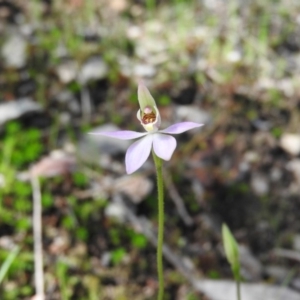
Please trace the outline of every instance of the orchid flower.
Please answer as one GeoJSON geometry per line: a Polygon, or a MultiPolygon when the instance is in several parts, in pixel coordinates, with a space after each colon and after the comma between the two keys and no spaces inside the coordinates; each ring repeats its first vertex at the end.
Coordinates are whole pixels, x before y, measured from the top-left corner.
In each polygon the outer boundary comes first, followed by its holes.
{"type": "Polygon", "coordinates": [[[191,129],[204,125],[193,122],[182,122],[174,124],[163,130],[159,130],[161,119],[158,109],[154,100],[146,86],[141,82],[138,87],[138,97],[140,108],[137,113],[137,117],[146,132],[124,131],[100,132],[92,132],[89,134],[101,135],[122,140],[128,140],[142,138],[132,144],[127,150],[125,158],[126,170],[127,174],[131,174],[140,168],[145,162],[149,156],[152,148],[158,157],[166,161],[169,161],[176,147],[176,141],[174,137],[169,134],[179,134],[191,129]]]}

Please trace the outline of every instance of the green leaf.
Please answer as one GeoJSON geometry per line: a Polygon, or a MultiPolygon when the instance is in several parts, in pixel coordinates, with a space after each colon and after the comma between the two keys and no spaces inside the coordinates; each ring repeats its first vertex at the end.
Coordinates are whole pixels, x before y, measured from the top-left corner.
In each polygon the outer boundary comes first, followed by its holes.
{"type": "Polygon", "coordinates": [[[145,236],[141,234],[135,234],[131,237],[131,241],[132,245],[140,249],[144,249],[147,245],[147,240],[145,236]]]}
{"type": "Polygon", "coordinates": [[[17,245],[9,254],[2,265],[0,269],[0,283],[2,282],[5,276],[11,265],[17,256],[20,250],[20,249],[17,245]]]}
{"type": "Polygon", "coordinates": [[[222,224],[222,232],[223,242],[227,259],[229,262],[233,271],[234,275],[236,279],[239,278],[239,272],[240,268],[239,255],[238,245],[235,239],[230,230],[226,224],[222,224]]]}
{"type": "Polygon", "coordinates": [[[112,259],[113,264],[117,264],[121,262],[126,253],[125,249],[123,248],[119,248],[115,250],[112,253],[111,259],[112,259]]]}

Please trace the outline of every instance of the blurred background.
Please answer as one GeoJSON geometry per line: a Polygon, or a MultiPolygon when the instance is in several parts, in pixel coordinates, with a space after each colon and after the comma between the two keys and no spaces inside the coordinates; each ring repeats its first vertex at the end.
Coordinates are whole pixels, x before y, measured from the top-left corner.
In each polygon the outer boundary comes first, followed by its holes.
{"type": "MultiPolygon", "coordinates": [[[[232,279],[230,268],[225,258],[220,234],[221,222],[227,222],[241,247],[242,274],[245,281],[269,283],[280,286],[284,285],[300,293],[300,196],[300,128],[300,2],[296,0],[256,0],[250,1],[228,0],[81,0],[9,1],[1,0],[0,7],[0,300],[31,299],[35,293],[34,278],[33,229],[35,225],[32,219],[34,186],[30,179],[39,176],[42,205],[43,254],[46,300],[155,299],[157,288],[155,246],[142,224],[151,224],[153,232],[157,224],[157,210],[154,166],[151,158],[137,174],[129,176],[125,174],[124,157],[129,143],[85,134],[89,131],[123,129],[143,131],[137,119],[137,83],[142,78],[156,100],[162,116],[162,128],[175,122],[187,120],[206,124],[202,128],[176,137],[178,146],[170,162],[165,163],[166,201],[165,243],[183,260],[187,260],[198,278],[232,279]]],[[[192,288],[189,282],[166,257],[165,267],[166,299],[210,299],[192,288]]]]}

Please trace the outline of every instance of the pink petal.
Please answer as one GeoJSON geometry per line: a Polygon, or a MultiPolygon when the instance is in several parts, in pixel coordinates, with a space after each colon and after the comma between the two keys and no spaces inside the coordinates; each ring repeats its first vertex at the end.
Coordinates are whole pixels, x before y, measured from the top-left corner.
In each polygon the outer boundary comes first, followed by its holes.
{"type": "Polygon", "coordinates": [[[100,135],[123,140],[129,140],[138,138],[143,136],[147,134],[147,132],[143,133],[132,131],[128,131],[124,130],[126,131],[120,131],[104,132],[98,131],[100,132],[91,132],[88,134],[96,135],[100,135]]]}
{"type": "Polygon", "coordinates": [[[159,132],[171,134],[179,134],[188,130],[198,127],[202,126],[205,124],[201,124],[193,122],[182,122],[174,124],[163,130],[160,130],[159,132]]]}
{"type": "Polygon", "coordinates": [[[149,156],[150,152],[152,148],[153,135],[151,134],[150,134],[140,140],[137,141],[131,145],[128,149],[126,153],[125,159],[126,169],[127,174],[130,174],[134,172],[140,168],[145,162],[149,156]]]}
{"type": "Polygon", "coordinates": [[[157,156],[167,161],[170,160],[171,157],[176,147],[176,139],[173,137],[168,135],[156,133],[154,134],[153,143],[153,149],[157,156]]]}

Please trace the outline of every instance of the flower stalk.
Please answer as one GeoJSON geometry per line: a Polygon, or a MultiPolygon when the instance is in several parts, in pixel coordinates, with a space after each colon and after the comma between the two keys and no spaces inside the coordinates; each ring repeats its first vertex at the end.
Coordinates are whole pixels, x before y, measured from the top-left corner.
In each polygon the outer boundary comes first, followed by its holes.
{"type": "Polygon", "coordinates": [[[146,132],[138,132],[125,130],[121,131],[103,132],[92,132],[89,134],[100,135],[123,140],[129,140],[138,139],[128,149],[125,156],[126,174],[131,174],[138,170],[146,161],[152,150],[153,158],[155,163],[157,176],[158,200],[158,227],[157,250],[157,266],[159,286],[158,296],[157,300],[163,300],[164,294],[163,259],[164,220],[164,192],[163,187],[162,160],[169,161],[177,145],[176,139],[172,135],[182,133],[195,128],[201,127],[203,124],[192,122],[182,122],[176,123],[162,130],[160,129],[161,121],[160,113],[152,96],[146,86],[141,82],[138,87],[138,97],[140,109],[137,112],[137,117],[146,132]]]}
{"type": "Polygon", "coordinates": [[[159,285],[158,300],[163,300],[164,294],[164,288],[163,265],[163,250],[164,228],[164,194],[163,185],[162,164],[162,160],[156,155],[154,151],[152,151],[153,157],[155,163],[157,178],[158,200],[158,227],[157,250],[157,268],[159,285]]]}

